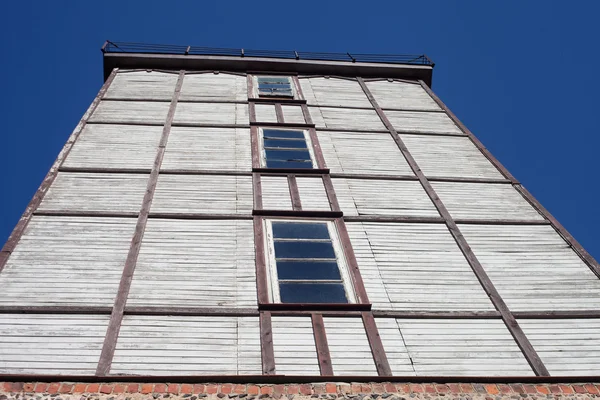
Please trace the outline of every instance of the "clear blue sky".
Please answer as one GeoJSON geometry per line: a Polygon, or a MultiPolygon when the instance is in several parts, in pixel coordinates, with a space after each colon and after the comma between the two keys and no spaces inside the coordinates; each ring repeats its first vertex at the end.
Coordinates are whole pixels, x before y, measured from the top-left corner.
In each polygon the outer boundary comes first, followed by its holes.
{"type": "Polygon", "coordinates": [[[262,49],[297,49],[307,51],[386,53],[427,53],[436,63],[432,87],[441,98],[511,172],[518,178],[598,260],[600,256],[600,215],[596,210],[600,189],[597,149],[600,145],[599,112],[600,77],[592,70],[599,65],[600,2],[592,1],[362,1],[149,1],[39,1],[5,2],[0,27],[2,42],[2,139],[0,162],[0,243],[4,243],[67,138],[102,85],[102,61],[100,48],[104,40],[262,49]]]}

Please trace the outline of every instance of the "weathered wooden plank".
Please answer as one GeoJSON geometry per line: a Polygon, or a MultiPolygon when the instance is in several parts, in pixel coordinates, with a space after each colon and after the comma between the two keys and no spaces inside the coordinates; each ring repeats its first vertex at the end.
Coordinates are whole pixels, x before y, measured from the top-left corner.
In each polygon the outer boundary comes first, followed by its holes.
{"type": "Polygon", "coordinates": [[[173,121],[174,124],[200,124],[223,125],[247,125],[249,122],[248,105],[246,104],[226,103],[180,103],[177,107],[173,121]]]}
{"type": "Polygon", "coordinates": [[[309,107],[311,116],[317,128],[324,128],[340,130],[342,131],[347,130],[351,131],[355,129],[358,130],[362,129],[369,130],[384,130],[385,126],[381,122],[375,111],[371,109],[348,109],[320,107],[309,107]]]}
{"type": "Polygon", "coordinates": [[[310,316],[302,317],[291,317],[273,316],[272,321],[274,358],[277,374],[294,375],[320,375],[318,357],[313,332],[312,324],[310,316]]]}
{"type": "Polygon", "coordinates": [[[308,104],[312,105],[327,106],[350,106],[371,108],[371,105],[363,92],[357,82],[345,79],[317,77],[312,78],[304,78],[299,80],[302,91],[306,99],[308,104]]]}
{"type": "Polygon", "coordinates": [[[415,376],[416,374],[404,342],[402,335],[395,319],[391,318],[375,318],[376,323],[380,337],[391,371],[394,376],[415,376]]]}
{"type": "Polygon", "coordinates": [[[169,109],[169,102],[133,101],[101,101],[89,119],[89,122],[110,123],[135,123],[144,125],[150,123],[163,125],[165,123],[169,109]]]}
{"type": "Polygon", "coordinates": [[[384,80],[380,81],[366,82],[367,86],[382,109],[427,110],[436,111],[442,109],[436,103],[420,85],[411,83],[384,80]]]}
{"type": "Polygon", "coordinates": [[[442,134],[464,136],[464,134],[458,127],[445,113],[433,112],[395,111],[386,109],[385,113],[393,127],[399,132],[430,134],[442,134]]]}
{"type": "Polygon", "coordinates": [[[175,74],[153,71],[149,71],[121,72],[117,74],[113,83],[106,93],[105,99],[116,99],[123,98],[141,100],[159,100],[170,101],[177,81],[177,75],[175,74]]]}
{"type": "Polygon", "coordinates": [[[334,375],[332,367],[330,352],[322,314],[313,313],[311,316],[312,325],[314,338],[317,351],[317,355],[319,364],[320,372],[322,376],[330,376],[334,375]]]}
{"type": "Polygon", "coordinates": [[[295,178],[296,181],[300,199],[302,203],[302,209],[306,211],[332,211],[326,191],[321,176],[307,177],[300,176],[295,178]]]}
{"type": "Polygon", "coordinates": [[[248,91],[246,77],[222,72],[216,74],[212,73],[192,74],[187,74],[181,90],[180,101],[248,101],[248,91]]]}

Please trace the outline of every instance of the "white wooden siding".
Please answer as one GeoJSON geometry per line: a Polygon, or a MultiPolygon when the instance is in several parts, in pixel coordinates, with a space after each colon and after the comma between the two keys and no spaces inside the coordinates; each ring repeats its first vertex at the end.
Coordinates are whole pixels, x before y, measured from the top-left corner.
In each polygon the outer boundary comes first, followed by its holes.
{"type": "Polygon", "coordinates": [[[337,198],[344,215],[352,216],[363,215],[390,215],[439,217],[437,210],[418,181],[401,181],[366,179],[332,178],[337,198]]]}
{"type": "Polygon", "coordinates": [[[505,179],[500,173],[473,144],[468,137],[427,136],[423,135],[401,135],[402,139],[415,160],[426,176],[431,177],[461,177],[505,179]]]}
{"type": "Polygon", "coordinates": [[[497,225],[492,226],[478,225],[460,225],[460,229],[502,297],[512,311],[571,310],[600,310],[600,281],[560,236],[554,230],[551,226],[497,225]]]}
{"type": "Polygon", "coordinates": [[[372,134],[331,131],[317,131],[319,142],[327,165],[333,173],[377,174],[394,176],[401,175],[414,175],[410,167],[390,135],[385,133],[379,134],[372,134]]]}
{"type": "Polygon", "coordinates": [[[161,170],[175,169],[204,170],[251,171],[252,164],[250,130],[246,128],[209,128],[187,127],[172,127],[161,168],[161,170]]]}
{"type": "Polygon", "coordinates": [[[118,72],[106,93],[105,98],[120,98],[146,100],[171,100],[173,96],[178,78],[178,73],[168,73],[153,71],[149,72],[143,71],[134,71],[130,72],[118,72]]]}
{"type": "Polygon", "coordinates": [[[496,219],[515,220],[543,220],[542,216],[509,184],[466,183],[460,182],[431,182],[432,186],[450,213],[453,218],[477,219],[482,220],[496,219]]]}
{"type": "Polygon", "coordinates": [[[495,310],[453,238],[444,224],[354,222],[346,223],[351,241],[368,294],[376,309],[444,311],[473,310],[495,310]],[[380,293],[382,285],[387,298],[380,293]]]}
{"type": "Polygon", "coordinates": [[[398,376],[415,376],[416,374],[407,350],[401,333],[396,320],[392,318],[376,318],[376,323],[381,340],[393,375],[398,376]]]}
{"type": "Polygon", "coordinates": [[[117,169],[128,168],[142,168],[151,169],[153,165],[163,128],[159,126],[147,126],[104,124],[88,124],[84,128],[66,159],[63,166],[67,167],[104,168],[113,168],[117,169]]]}
{"type": "Polygon", "coordinates": [[[529,320],[519,318],[518,322],[550,373],[555,376],[572,376],[576,375],[587,376],[597,375],[600,370],[600,319],[537,319],[529,320]]]}
{"type": "Polygon", "coordinates": [[[192,124],[223,125],[249,125],[248,104],[218,103],[187,103],[181,102],[177,104],[175,112],[173,123],[192,124]]]}
{"type": "Polygon", "coordinates": [[[292,206],[291,199],[287,177],[283,176],[263,176],[261,178],[262,199],[263,205],[263,209],[276,210],[292,210],[292,206]]]}
{"type": "Polygon", "coordinates": [[[278,123],[277,118],[275,106],[274,104],[265,104],[257,103],[254,105],[255,109],[256,121],[259,122],[278,123]]]}
{"type": "Polygon", "coordinates": [[[347,375],[358,376],[376,376],[377,372],[363,323],[360,317],[349,318],[333,317],[323,317],[327,339],[334,375],[339,376],[347,375]]]}
{"type": "Polygon", "coordinates": [[[282,109],[284,120],[286,124],[302,124],[306,123],[303,112],[301,107],[297,105],[282,105],[282,109]]]}
{"type": "Polygon", "coordinates": [[[98,106],[89,119],[90,122],[118,123],[159,124],[164,124],[170,107],[170,102],[133,101],[112,101],[106,100],[100,102],[98,106]]]}
{"type": "Polygon", "coordinates": [[[33,216],[0,276],[0,305],[40,306],[57,305],[112,306],[119,284],[136,223],[136,218],[106,218],[33,216]]]}
{"type": "Polygon", "coordinates": [[[330,204],[324,187],[322,178],[318,177],[314,178],[310,177],[297,177],[296,179],[301,202],[302,208],[304,210],[319,211],[331,211],[330,204]]]}
{"type": "Polygon", "coordinates": [[[529,376],[534,375],[526,360],[502,320],[498,319],[481,320],[457,319],[398,319],[397,321],[416,372],[420,376],[529,376]]]}
{"type": "Polygon", "coordinates": [[[274,316],[272,319],[272,333],[276,373],[288,375],[320,375],[320,371],[312,327],[311,317],[286,317],[274,316]]]}
{"type": "Polygon", "coordinates": [[[246,77],[224,73],[215,74],[213,73],[204,73],[202,74],[186,74],[182,84],[180,96],[180,100],[187,101],[248,101],[247,84],[246,77]]]}
{"type": "Polygon", "coordinates": [[[218,375],[261,374],[260,342],[254,338],[260,338],[257,317],[175,316],[138,316],[126,315],[121,326],[111,370],[111,374],[144,375],[218,375]]]}
{"type": "Polygon", "coordinates": [[[303,94],[308,104],[312,105],[329,106],[346,106],[371,108],[372,106],[366,95],[357,81],[353,81],[345,79],[333,78],[316,77],[314,78],[301,78],[299,79],[303,94]]]}
{"type": "Polygon", "coordinates": [[[150,219],[147,224],[128,300],[128,305],[145,306],[176,306],[229,307],[256,307],[257,301],[254,255],[253,224],[251,220],[196,220],[150,219]]]}
{"type": "Polygon", "coordinates": [[[430,133],[441,133],[459,135],[465,135],[445,113],[431,112],[391,111],[386,110],[385,114],[397,132],[430,133]]]}
{"type": "Polygon", "coordinates": [[[414,84],[402,82],[390,82],[385,80],[381,81],[366,82],[366,85],[381,108],[403,109],[410,110],[440,110],[440,107],[435,102],[419,84],[414,84]]]}
{"type": "Polygon", "coordinates": [[[65,315],[61,314],[49,315],[31,314],[27,315],[13,314],[0,314],[0,374],[46,374],[69,375],[91,375],[95,374],[104,340],[110,315],[65,315]]]}
{"type": "Polygon", "coordinates": [[[42,211],[54,210],[59,211],[93,211],[116,212],[139,212],[146,189],[149,174],[117,174],[95,173],[76,173],[60,172],[48,191],[38,209],[42,211]]]}
{"type": "Polygon", "coordinates": [[[178,213],[251,214],[253,205],[252,176],[202,175],[174,175],[160,174],[153,200],[151,211],[159,213],[178,213]]]}
{"type": "Polygon", "coordinates": [[[309,107],[309,111],[312,119],[317,128],[323,128],[345,130],[374,130],[385,131],[386,129],[374,109],[350,109],[338,108],[316,107],[309,107]]]}

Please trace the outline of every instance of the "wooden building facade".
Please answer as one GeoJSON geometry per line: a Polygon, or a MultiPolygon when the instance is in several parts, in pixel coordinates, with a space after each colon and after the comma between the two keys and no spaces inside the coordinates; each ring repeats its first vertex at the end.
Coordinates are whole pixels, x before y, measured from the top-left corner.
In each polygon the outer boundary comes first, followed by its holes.
{"type": "Polygon", "coordinates": [[[463,376],[590,376],[600,372],[600,266],[487,150],[430,89],[432,64],[384,63],[196,55],[187,54],[105,53],[106,82],[74,131],[2,251],[0,262],[0,375],[161,376],[259,376],[263,375],[361,377],[463,376]]]}

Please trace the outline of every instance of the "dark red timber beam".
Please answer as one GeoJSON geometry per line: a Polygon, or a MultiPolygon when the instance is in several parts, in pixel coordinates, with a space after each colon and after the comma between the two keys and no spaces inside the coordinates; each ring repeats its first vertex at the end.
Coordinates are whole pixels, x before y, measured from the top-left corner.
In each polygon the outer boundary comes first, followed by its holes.
{"type": "Polygon", "coordinates": [[[319,313],[311,313],[311,319],[313,332],[316,348],[321,376],[332,376],[334,375],[332,366],[330,353],[324,324],[323,315],[319,313]]]}

